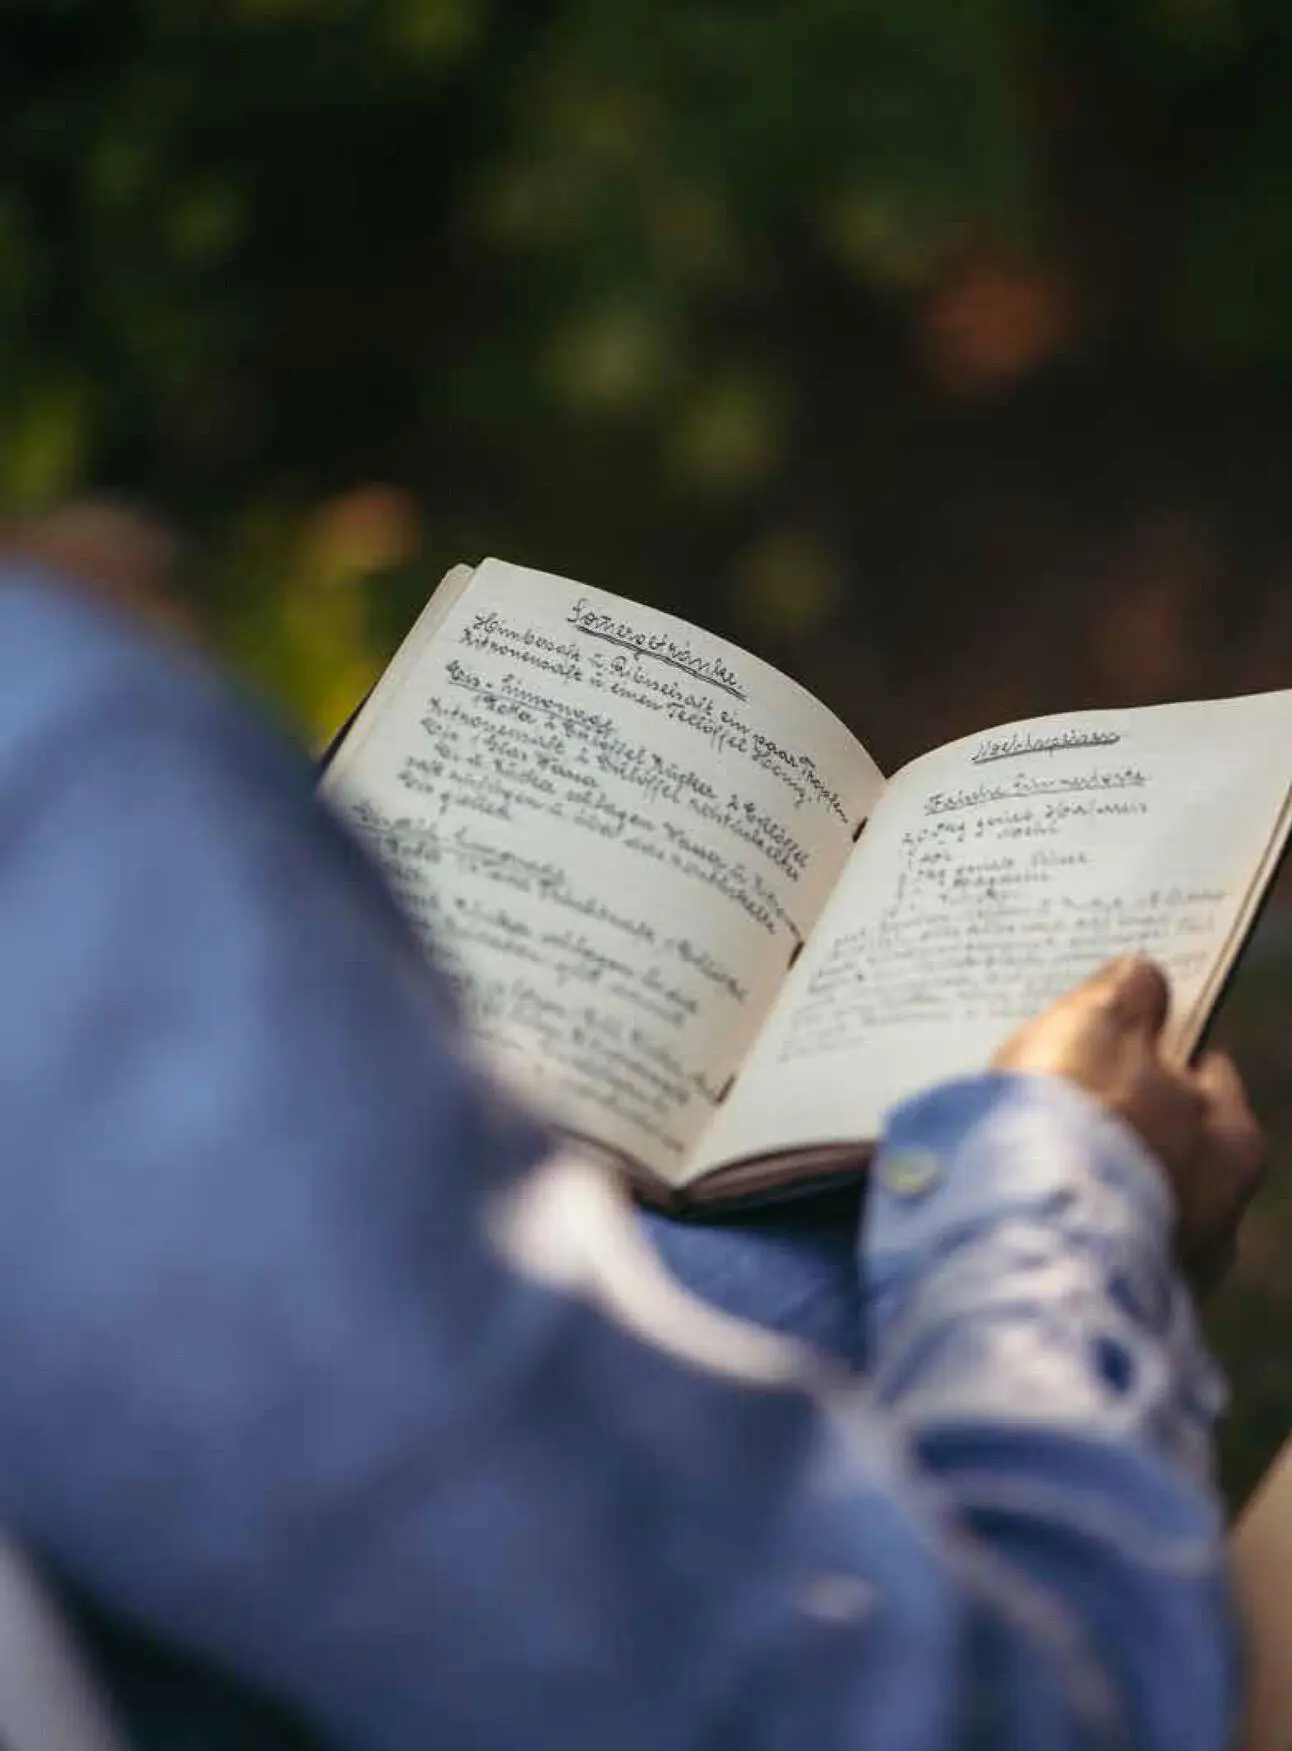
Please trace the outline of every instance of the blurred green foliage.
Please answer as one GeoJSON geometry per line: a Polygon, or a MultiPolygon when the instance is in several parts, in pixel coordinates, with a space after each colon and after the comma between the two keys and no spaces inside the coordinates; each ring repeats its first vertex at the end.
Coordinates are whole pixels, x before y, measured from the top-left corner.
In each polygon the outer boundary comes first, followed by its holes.
{"type": "MultiPolygon", "coordinates": [[[[147,499],[197,538],[186,586],[219,641],[313,735],[330,731],[364,689],[440,570],[492,550],[655,601],[750,642],[824,693],[888,764],[939,737],[1048,707],[1292,682],[1292,517],[1280,459],[1292,445],[1292,11],[1280,0],[167,0],[10,0],[0,10],[0,520],[87,489],[147,499]]],[[[1247,1412],[1230,1437],[1230,1477],[1241,1487],[1292,1419],[1292,1351],[1279,1279],[1292,1208],[1276,1188],[1258,1222],[1253,1264],[1216,1316],[1247,1412]]],[[[1227,1017],[1292,1164],[1292,958],[1244,970],[1227,1017]]]]}
{"type": "Polygon", "coordinates": [[[1292,234],[1283,194],[1292,165],[1292,108],[1285,100],[1289,23],[1278,0],[543,0],[121,0],[10,0],[0,20],[0,515],[88,486],[146,494],[199,531],[207,562],[200,586],[222,635],[310,725],[323,728],[380,656],[435,569],[461,555],[499,548],[704,614],[681,577],[716,579],[710,616],[775,644],[821,626],[847,566],[846,482],[821,478],[829,413],[818,378],[852,373],[857,400],[990,392],[1065,351],[1137,334],[1194,359],[1283,361],[1292,349],[1292,234]],[[319,505],[375,480],[411,495],[423,527],[406,533],[425,561],[384,590],[365,590],[362,564],[339,578],[319,552],[319,505]],[[964,291],[967,263],[998,265],[964,291]]]}

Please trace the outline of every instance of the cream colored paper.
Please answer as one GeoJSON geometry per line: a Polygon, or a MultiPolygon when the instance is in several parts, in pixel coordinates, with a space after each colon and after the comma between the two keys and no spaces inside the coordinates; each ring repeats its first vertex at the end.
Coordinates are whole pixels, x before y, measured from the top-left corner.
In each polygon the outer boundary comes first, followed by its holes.
{"type": "Polygon", "coordinates": [[[722,1098],[790,964],[844,867],[857,828],[883,786],[878,770],[846,728],[804,690],[755,658],[678,620],[561,578],[490,560],[436,596],[357,723],[323,787],[369,842],[464,994],[476,1029],[499,1069],[567,1126],[634,1157],[673,1184],[686,1178],[693,1144],[722,1098]]]}
{"type": "Polygon", "coordinates": [[[1113,955],[1144,952],[1161,962],[1172,978],[1174,1049],[1189,1051],[1248,920],[1261,877],[1277,850],[1292,768],[1292,692],[1238,699],[1049,717],[973,736],[928,754],[894,776],[727,1102],[699,1147],[700,1169],[757,1152],[876,1136],[891,1104],[945,1077],[981,1070],[1009,1033],[1113,955]]]}

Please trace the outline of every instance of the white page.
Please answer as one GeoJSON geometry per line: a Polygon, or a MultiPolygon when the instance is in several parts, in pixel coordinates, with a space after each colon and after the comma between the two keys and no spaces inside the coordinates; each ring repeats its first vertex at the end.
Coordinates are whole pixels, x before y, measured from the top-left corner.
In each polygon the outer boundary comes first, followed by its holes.
{"type": "Polygon", "coordinates": [[[353,731],[324,787],[373,845],[413,916],[464,991],[471,1017],[499,1068],[568,1127],[631,1155],[674,1184],[685,1178],[689,1153],[763,1018],[797,945],[813,925],[883,780],[845,726],[799,686],[735,647],[673,618],[563,579],[490,560],[428,611],[353,731]]]}
{"type": "Polygon", "coordinates": [[[1052,717],[964,739],[916,760],[893,778],[729,1100],[699,1148],[706,1165],[791,1146],[873,1137],[889,1105],[938,1079],[979,1070],[1011,1031],[1113,955],[1140,951],[1160,960],[1172,978],[1177,1045],[1188,1048],[1229,943],[1250,910],[1253,878],[1262,866],[1292,780],[1292,693],[1052,717]]]}

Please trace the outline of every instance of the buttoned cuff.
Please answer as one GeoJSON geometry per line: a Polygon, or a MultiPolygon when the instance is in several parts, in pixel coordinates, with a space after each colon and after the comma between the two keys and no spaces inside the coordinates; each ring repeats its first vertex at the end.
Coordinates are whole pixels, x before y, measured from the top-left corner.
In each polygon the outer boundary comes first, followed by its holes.
{"type": "Polygon", "coordinates": [[[1053,1076],[996,1073],[949,1082],[896,1108],[889,1117],[873,1171],[862,1243],[868,1277],[874,1285],[917,1253],[942,1247],[953,1235],[1009,1218],[1080,1206],[1084,1222],[1111,1232],[1131,1230],[1165,1251],[1173,1224],[1173,1201],[1161,1165],[1131,1128],[1071,1082],[1053,1076]]]}
{"type": "Polygon", "coordinates": [[[875,1164],[862,1243],[871,1378],[878,1396],[917,1428],[975,1425],[999,1432],[1023,1425],[1085,1434],[1106,1441],[1143,1440],[1168,1455],[1201,1485],[1210,1475],[1210,1427],[1224,1400],[1223,1383],[1200,1342],[1192,1302],[1178,1275],[1171,1246],[1175,1204],[1162,1168],[1134,1131],[1072,1085],[1054,1077],[1001,1074],[950,1083],[897,1109],[890,1118],[875,1164]]]}

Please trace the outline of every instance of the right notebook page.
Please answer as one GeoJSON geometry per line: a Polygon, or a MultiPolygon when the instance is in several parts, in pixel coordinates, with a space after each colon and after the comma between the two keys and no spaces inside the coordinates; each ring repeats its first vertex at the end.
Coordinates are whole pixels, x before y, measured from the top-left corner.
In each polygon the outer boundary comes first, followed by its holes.
{"type": "Polygon", "coordinates": [[[803,1145],[874,1137],[892,1103],[939,1079],[982,1069],[1007,1034],[1114,955],[1145,952],[1166,967],[1173,985],[1172,1044],[1182,1054],[1192,1047],[1282,846],[1292,769],[1292,692],[1226,700],[1069,714],[1011,725],[942,747],[903,768],[890,782],[727,1101],[703,1140],[698,1168],[803,1145]]]}

